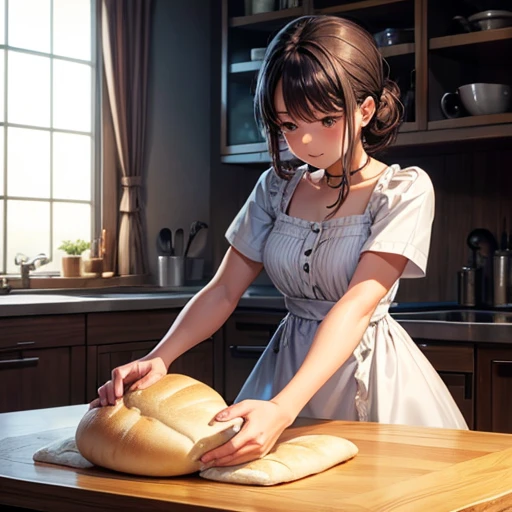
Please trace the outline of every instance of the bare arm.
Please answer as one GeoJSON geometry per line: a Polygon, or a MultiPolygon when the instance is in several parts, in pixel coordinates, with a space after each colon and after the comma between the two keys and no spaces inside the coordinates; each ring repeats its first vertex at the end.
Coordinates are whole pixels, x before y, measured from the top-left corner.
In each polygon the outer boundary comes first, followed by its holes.
{"type": "Polygon", "coordinates": [[[240,433],[220,447],[210,451],[200,459],[206,467],[240,464],[262,456],[269,452],[285,428],[290,425],[310,399],[343,364],[349,357],[362,338],[377,305],[400,276],[405,268],[407,260],[404,256],[391,254],[366,252],[362,256],[347,291],[331,310],[321,323],[306,357],[300,368],[284,389],[270,401],[246,400],[233,405],[216,415],[215,420],[226,421],[236,417],[243,417],[246,421],[240,433]]]}
{"type": "Polygon", "coordinates": [[[242,294],[262,269],[262,264],[249,259],[230,246],[216,274],[209,284],[189,301],[158,345],[147,355],[137,360],[113,369],[110,379],[98,389],[98,399],[91,403],[91,407],[115,404],[117,399],[122,397],[126,389],[143,389],[158,381],[166,374],[171,363],[177,358],[191,348],[209,337],[221,327],[234,310],[242,294]]]}
{"type": "Polygon", "coordinates": [[[241,296],[263,268],[262,264],[248,259],[231,246],[227,252],[214,278],[198,293],[190,300],[160,342],[144,359],[156,357],[160,357],[168,367],[175,359],[194,346],[208,338],[222,326],[235,309],[241,296]]]}

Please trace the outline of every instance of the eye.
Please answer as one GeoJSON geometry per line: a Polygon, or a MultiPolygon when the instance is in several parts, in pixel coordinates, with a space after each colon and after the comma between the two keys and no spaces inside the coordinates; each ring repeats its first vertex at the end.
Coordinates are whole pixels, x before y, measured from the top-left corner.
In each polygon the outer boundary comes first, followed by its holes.
{"type": "Polygon", "coordinates": [[[335,125],[338,120],[338,118],[332,117],[326,117],[321,120],[323,126],[329,128],[335,125]]]}
{"type": "Polygon", "coordinates": [[[298,127],[294,124],[290,122],[284,122],[286,123],[282,123],[280,127],[282,133],[286,133],[295,131],[297,128],[298,127]]]}

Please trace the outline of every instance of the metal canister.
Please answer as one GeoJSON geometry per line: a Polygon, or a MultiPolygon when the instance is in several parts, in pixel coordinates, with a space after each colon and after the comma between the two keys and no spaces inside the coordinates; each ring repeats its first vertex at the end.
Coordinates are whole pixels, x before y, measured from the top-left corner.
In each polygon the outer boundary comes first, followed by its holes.
{"type": "Polygon", "coordinates": [[[493,298],[494,296],[493,305],[496,306],[503,306],[509,303],[509,299],[508,295],[509,281],[510,251],[495,251],[493,258],[493,298]]]}
{"type": "Polygon", "coordinates": [[[480,290],[481,268],[469,267],[463,267],[458,273],[458,304],[465,306],[476,306],[478,301],[480,300],[480,290]]]}

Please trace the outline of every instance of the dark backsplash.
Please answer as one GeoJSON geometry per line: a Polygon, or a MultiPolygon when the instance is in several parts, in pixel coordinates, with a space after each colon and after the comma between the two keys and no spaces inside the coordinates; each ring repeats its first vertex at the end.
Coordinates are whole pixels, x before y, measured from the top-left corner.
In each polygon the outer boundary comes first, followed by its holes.
{"type": "MultiPolygon", "coordinates": [[[[402,279],[397,298],[398,302],[453,301],[457,298],[456,271],[468,263],[469,250],[466,245],[466,236],[474,228],[487,228],[498,237],[502,228],[503,218],[507,219],[508,228],[512,230],[512,149],[508,149],[506,142],[481,143],[469,142],[464,145],[440,147],[429,147],[394,151],[380,158],[389,164],[398,163],[403,166],[415,165],[423,168],[431,177],[436,195],[436,210],[426,279],[402,279]]],[[[265,167],[218,165],[211,180],[211,231],[213,243],[213,265],[217,268],[227,247],[223,233],[246,199],[265,167]]],[[[266,282],[265,276],[261,276],[260,282],[266,282]]]]}

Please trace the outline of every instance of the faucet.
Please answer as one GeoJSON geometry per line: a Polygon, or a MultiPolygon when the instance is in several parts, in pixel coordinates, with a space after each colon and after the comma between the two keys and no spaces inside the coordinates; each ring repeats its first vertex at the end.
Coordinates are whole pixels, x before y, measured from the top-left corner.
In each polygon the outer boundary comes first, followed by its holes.
{"type": "Polygon", "coordinates": [[[30,271],[48,263],[49,263],[49,258],[43,253],[41,253],[30,259],[30,258],[23,254],[19,253],[15,255],[15,264],[20,266],[22,288],[30,288],[30,271]]]}
{"type": "Polygon", "coordinates": [[[11,286],[8,283],[7,278],[3,277],[1,280],[0,291],[0,295],[4,295],[8,294],[11,290],[11,286]]]}

